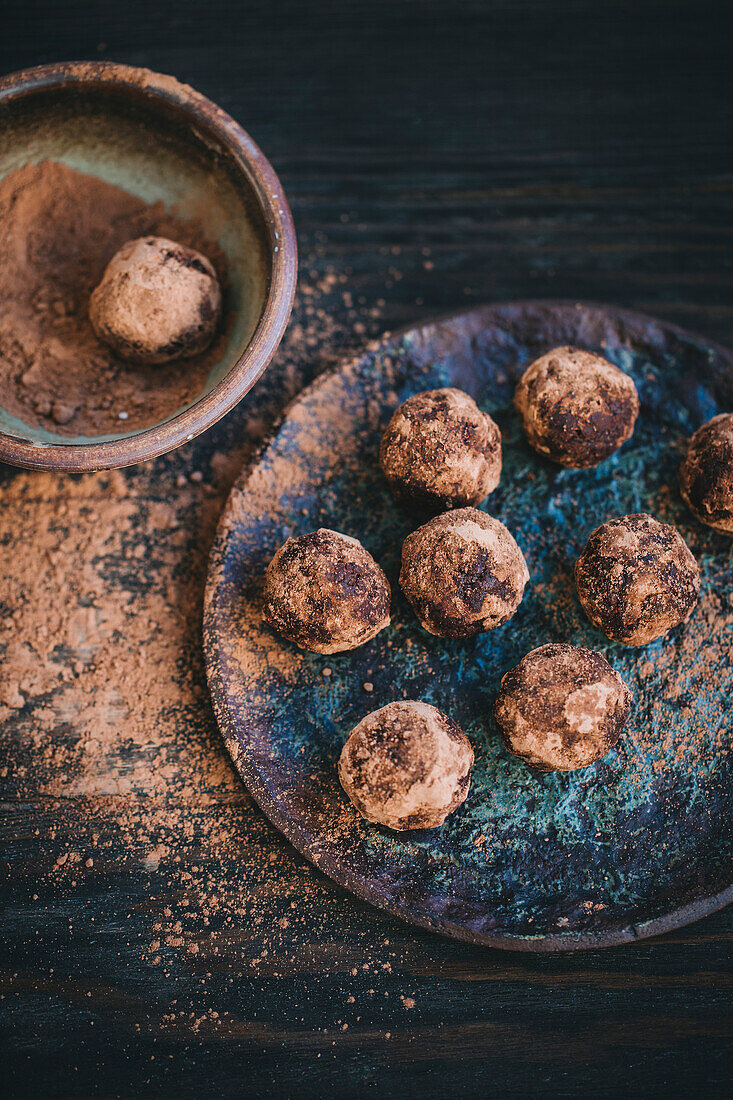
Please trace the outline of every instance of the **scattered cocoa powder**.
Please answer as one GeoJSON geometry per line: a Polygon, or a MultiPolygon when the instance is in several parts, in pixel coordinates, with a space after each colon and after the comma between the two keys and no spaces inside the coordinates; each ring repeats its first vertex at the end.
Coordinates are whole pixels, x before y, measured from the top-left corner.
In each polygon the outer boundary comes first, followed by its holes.
{"type": "Polygon", "coordinates": [[[51,160],[12,171],[0,184],[0,405],[9,413],[32,426],[67,436],[93,436],[141,429],[159,422],[199,395],[210,371],[221,357],[232,317],[207,352],[184,361],[152,367],[125,362],[96,338],[88,316],[89,299],[111,257],[126,241],[148,235],[166,237],[203,253],[213,264],[222,287],[226,285],[226,260],[220,247],[205,238],[199,223],[180,221],[159,202],[151,205],[119,188],[51,160]]]}
{"type": "MultiPolygon", "coordinates": [[[[150,884],[150,927],[135,950],[167,980],[180,959],[197,959],[202,983],[219,958],[236,957],[241,973],[268,980],[284,966],[303,967],[316,977],[326,969],[381,969],[383,949],[372,952],[367,942],[349,954],[331,940],[341,921],[339,894],[283,843],[255,809],[228,756],[211,711],[201,652],[201,608],[209,547],[232,482],[281,409],[311,377],[361,341],[355,326],[374,334],[383,327],[378,308],[347,309],[342,287],[346,277],[323,269],[324,248],[319,244],[305,260],[293,321],[264,384],[230,415],[228,425],[153,463],[113,472],[70,476],[0,468],[0,540],[4,562],[0,601],[0,723],[7,750],[0,763],[4,797],[39,807],[20,826],[42,836],[36,861],[16,873],[31,876],[34,902],[47,920],[58,898],[65,899],[118,872],[150,884]]],[[[300,660],[259,621],[272,663],[296,680],[300,660]]],[[[172,1031],[217,1030],[225,1021],[182,1012],[180,1003],[163,1022],[172,1031]]],[[[272,487],[262,475],[253,490],[269,502],[272,487]]],[[[328,446],[317,438],[317,459],[327,462],[328,446]]],[[[89,929],[81,918],[74,935],[89,929]]]]}

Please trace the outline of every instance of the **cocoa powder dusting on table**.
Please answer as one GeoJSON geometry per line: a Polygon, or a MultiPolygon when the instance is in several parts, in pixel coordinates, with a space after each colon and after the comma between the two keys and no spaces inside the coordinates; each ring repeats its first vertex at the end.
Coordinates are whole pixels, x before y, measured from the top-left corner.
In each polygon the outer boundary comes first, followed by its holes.
{"type": "MultiPolygon", "coordinates": [[[[56,891],[71,898],[116,874],[144,884],[152,899],[149,933],[140,940],[140,956],[167,973],[182,957],[210,965],[227,952],[232,929],[247,928],[247,940],[237,946],[248,974],[269,974],[280,940],[308,945],[338,909],[338,896],[280,841],[255,808],[229,759],[212,714],[203,665],[200,635],[203,593],[209,550],[218,519],[233,480],[280,410],[314,371],[329,365],[368,324],[373,332],[382,326],[378,309],[353,310],[342,289],[343,277],[304,268],[292,323],[264,384],[233,412],[212,451],[212,434],[154,462],[120,471],[70,476],[0,468],[0,539],[4,562],[0,601],[0,724],[7,751],[0,759],[0,777],[7,800],[32,802],[46,843],[35,869],[39,910],[48,916],[47,897],[56,891]]],[[[297,676],[298,658],[263,627],[263,644],[287,675],[297,676]]],[[[278,468],[275,490],[285,490],[292,470],[278,468]]],[[[261,500],[269,500],[272,486],[262,484],[261,500]]]]}
{"type": "Polygon", "coordinates": [[[199,223],[180,221],[159,202],[151,205],[124,190],[51,160],[36,165],[30,164],[8,175],[0,184],[0,406],[29,425],[67,436],[94,436],[142,429],[163,420],[200,394],[210,371],[221,357],[227,341],[227,323],[209,349],[197,357],[158,367],[135,365],[119,358],[95,337],[88,315],[89,298],[114,253],[129,240],[150,234],[168,238],[202,252],[213,263],[222,287],[226,287],[226,262],[221,248],[205,238],[199,223]]]}

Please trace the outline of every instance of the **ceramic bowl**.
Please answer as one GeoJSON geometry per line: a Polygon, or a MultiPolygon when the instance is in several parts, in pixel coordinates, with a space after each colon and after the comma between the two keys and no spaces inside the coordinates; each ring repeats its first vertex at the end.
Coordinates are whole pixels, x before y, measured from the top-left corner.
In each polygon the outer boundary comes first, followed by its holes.
{"type": "Polygon", "coordinates": [[[0,178],[27,164],[52,159],[127,190],[149,203],[160,201],[180,217],[198,219],[207,238],[216,241],[226,255],[229,283],[226,308],[233,320],[225,347],[196,398],[161,421],[137,430],[101,436],[65,436],[23,423],[0,406],[0,460],[26,468],[85,471],[126,466],[168,452],[203,432],[236,405],[264,372],[282,338],[291,310],[297,275],[297,245],[289,207],[276,174],[250,136],[227,114],[202,95],[171,77],[114,63],[80,62],[41,66],[0,79],[0,178]]]}

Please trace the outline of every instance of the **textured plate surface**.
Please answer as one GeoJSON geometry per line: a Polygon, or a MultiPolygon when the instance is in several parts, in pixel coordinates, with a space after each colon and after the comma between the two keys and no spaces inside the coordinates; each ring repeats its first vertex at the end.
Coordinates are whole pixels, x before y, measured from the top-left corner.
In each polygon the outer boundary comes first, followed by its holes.
{"type": "Polygon", "coordinates": [[[236,485],[221,521],[211,559],[204,624],[205,649],[213,700],[227,745],[247,786],[269,818],[323,871],[358,895],[408,920],[460,939],[520,950],[560,950],[616,944],[682,925],[731,901],[733,838],[731,743],[733,680],[733,565],[730,540],[696,523],[677,492],[677,472],[687,436],[709,417],[733,406],[733,356],[701,338],[626,310],[572,303],[530,302],[473,310],[386,340],[358,360],[322,377],[291,406],[273,439],[236,485]],[[504,453],[502,481],[483,507],[506,523],[523,549],[532,576],[519,612],[506,626],[467,642],[438,640],[421,630],[397,585],[401,542],[425,518],[395,506],[377,464],[379,435],[396,404],[415,392],[447,384],[469,391],[501,425],[504,453]],[[394,698],[427,700],[456,718],[473,742],[477,756],[469,797],[440,830],[393,834],[364,822],[341,794],[335,767],[345,736],[362,716],[394,698]],[[490,712],[501,676],[530,649],[552,639],[599,649],[633,688],[634,706],[625,737],[602,761],[573,773],[538,776],[504,750],[490,712]],[[644,510],[678,526],[701,565],[701,602],[688,623],[648,646],[637,650],[612,644],[586,621],[574,593],[572,566],[591,530],[608,517],[644,510]],[[261,579],[268,561],[283,539],[324,525],[359,538],[385,568],[393,587],[393,622],[372,642],[356,652],[327,657],[306,654],[278,638],[260,620],[261,579]],[[513,386],[527,361],[564,342],[600,351],[635,378],[642,407],[633,438],[614,457],[590,471],[564,470],[538,457],[525,442],[512,405],[513,386]]]}

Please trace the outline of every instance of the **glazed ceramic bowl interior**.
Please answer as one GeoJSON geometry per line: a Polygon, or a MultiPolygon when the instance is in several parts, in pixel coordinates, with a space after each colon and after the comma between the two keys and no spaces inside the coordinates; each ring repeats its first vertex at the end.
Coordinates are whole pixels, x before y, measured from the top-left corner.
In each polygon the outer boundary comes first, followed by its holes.
{"type": "Polygon", "coordinates": [[[159,201],[183,219],[198,219],[207,238],[217,241],[226,256],[229,282],[225,311],[235,316],[223,354],[210,371],[200,395],[162,420],[137,431],[100,436],[64,436],[24,423],[0,407],[0,458],[20,465],[43,468],[92,469],[124,465],[162,453],[199,434],[238,401],[265,369],[284,331],[292,303],[297,263],[293,228],[287,204],[274,172],[247,134],[213,103],[169,77],[116,65],[78,63],[32,70],[6,79],[0,85],[0,178],[27,164],[51,159],[120,187],[150,203],[159,201]]]}

